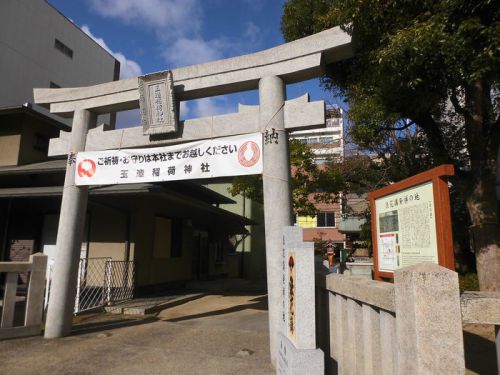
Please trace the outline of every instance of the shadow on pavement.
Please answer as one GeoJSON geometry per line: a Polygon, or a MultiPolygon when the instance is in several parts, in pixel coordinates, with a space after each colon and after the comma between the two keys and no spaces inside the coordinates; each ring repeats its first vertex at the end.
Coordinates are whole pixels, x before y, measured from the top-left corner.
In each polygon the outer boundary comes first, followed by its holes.
{"type": "Polygon", "coordinates": [[[116,316],[119,318],[116,320],[109,320],[76,324],[73,327],[71,334],[72,336],[98,332],[120,328],[128,327],[152,323],[158,321],[159,319],[155,317],[151,316],[129,319],[121,318],[121,316],[116,316]]]}
{"type": "MultiPolygon", "coordinates": [[[[214,316],[222,315],[245,310],[250,309],[255,310],[268,311],[267,299],[267,295],[265,295],[249,300],[253,303],[247,303],[240,305],[218,310],[210,311],[198,314],[193,314],[175,318],[167,319],[163,319],[163,321],[172,322],[177,322],[195,319],[207,317],[214,316]]],[[[232,296],[236,294],[222,294],[232,296]]]]}
{"type": "MultiPolygon", "coordinates": [[[[212,295],[207,293],[178,303],[174,303],[165,308],[159,305],[157,309],[146,315],[131,315],[113,314],[107,314],[103,312],[96,312],[80,315],[75,318],[71,335],[75,336],[104,331],[147,324],[158,321],[173,322],[179,322],[213,316],[223,315],[246,310],[254,310],[267,311],[268,307],[267,302],[267,295],[263,295],[259,293],[255,293],[255,297],[238,305],[220,309],[175,317],[162,319],[158,316],[161,312],[173,307],[185,304],[193,300],[212,295]]],[[[225,292],[212,294],[225,297],[242,296],[248,296],[250,293],[238,292],[225,292]]],[[[151,300],[161,299],[159,293],[151,297],[144,297],[136,299],[139,305],[144,300],[151,300]]],[[[127,302],[134,307],[134,300],[127,302]]]]}

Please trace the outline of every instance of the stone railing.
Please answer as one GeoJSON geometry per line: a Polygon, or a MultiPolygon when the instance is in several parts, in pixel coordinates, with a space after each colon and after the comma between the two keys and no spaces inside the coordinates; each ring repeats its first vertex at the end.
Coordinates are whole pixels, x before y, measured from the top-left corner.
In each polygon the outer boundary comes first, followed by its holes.
{"type": "Polygon", "coordinates": [[[30,256],[29,262],[0,262],[0,273],[5,273],[5,283],[2,303],[2,307],[0,327],[0,339],[30,336],[40,334],[43,308],[43,304],[47,261],[47,256],[39,253],[30,256]],[[20,273],[30,273],[29,278],[29,282],[25,301],[26,303],[23,325],[14,327],[15,317],[19,314],[16,310],[18,279],[20,273]]]}
{"type": "Polygon", "coordinates": [[[465,368],[462,323],[477,323],[500,324],[500,298],[498,294],[466,293],[460,297],[457,273],[429,262],[396,270],[394,283],[374,281],[359,277],[336,274],[317,275],[317,333],[318,343],[325,353],[327,374],[464,374],[465,368]]]}

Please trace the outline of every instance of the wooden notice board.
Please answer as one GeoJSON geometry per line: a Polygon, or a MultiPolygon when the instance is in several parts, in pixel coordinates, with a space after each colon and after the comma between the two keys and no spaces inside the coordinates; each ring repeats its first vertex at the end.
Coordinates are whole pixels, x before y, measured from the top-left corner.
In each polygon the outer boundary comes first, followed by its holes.
{"type": "Polygon", "coordinates": [[[368,194],[371,210],[372,239],[374,266],[374,277],[378,280],[393,278],[393,274],[396,269],[425,261],[436,263],[452,270],[455,268],[454,259],[448,183],[448,176],[454,176],[454,165],[446,164],[413,176],[368,194]]]}

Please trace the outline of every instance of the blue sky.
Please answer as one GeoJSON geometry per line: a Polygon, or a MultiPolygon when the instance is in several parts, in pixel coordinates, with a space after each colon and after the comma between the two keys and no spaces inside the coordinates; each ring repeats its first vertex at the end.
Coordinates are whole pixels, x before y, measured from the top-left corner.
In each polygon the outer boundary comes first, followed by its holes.
{"type": "MultiPolygon", "coordinates": [[[[280,30],[280,21],[283,1],[273,0],[71,0],[49,0],[49,2],[116,57],[121,63],[121,79],[148,73],[220,59],[254,52],[276,46],[284,42],[280,30]]],[[[181,110],[181,118],[192,118],[232,112],[236,112],[238,103],[249,104],[258,104],[258,96],[256,92],[247,92],[213,98],[208,98],[184,103],[181,110]]],[[[324,100],[328,103],[342,103],[339,99],[320,89],[319,79],[287,86],[287,97],[291,99],[309,92],[312,100],[324,100]]],[[[118,126],[139,125],[138,112],[124,113],[118,119],[118,126]]]]}

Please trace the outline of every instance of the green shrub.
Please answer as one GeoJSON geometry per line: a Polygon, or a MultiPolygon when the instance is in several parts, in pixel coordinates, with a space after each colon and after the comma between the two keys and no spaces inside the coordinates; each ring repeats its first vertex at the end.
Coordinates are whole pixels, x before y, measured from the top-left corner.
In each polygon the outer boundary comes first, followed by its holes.
{"type": "Polygon", "coordinates": [[[460,290],[461,292],[466,291],[478,291],[479,287],[478,278],[476,273],[468,273],[464,275],[459,275],[459,284],[460,290]]]}

